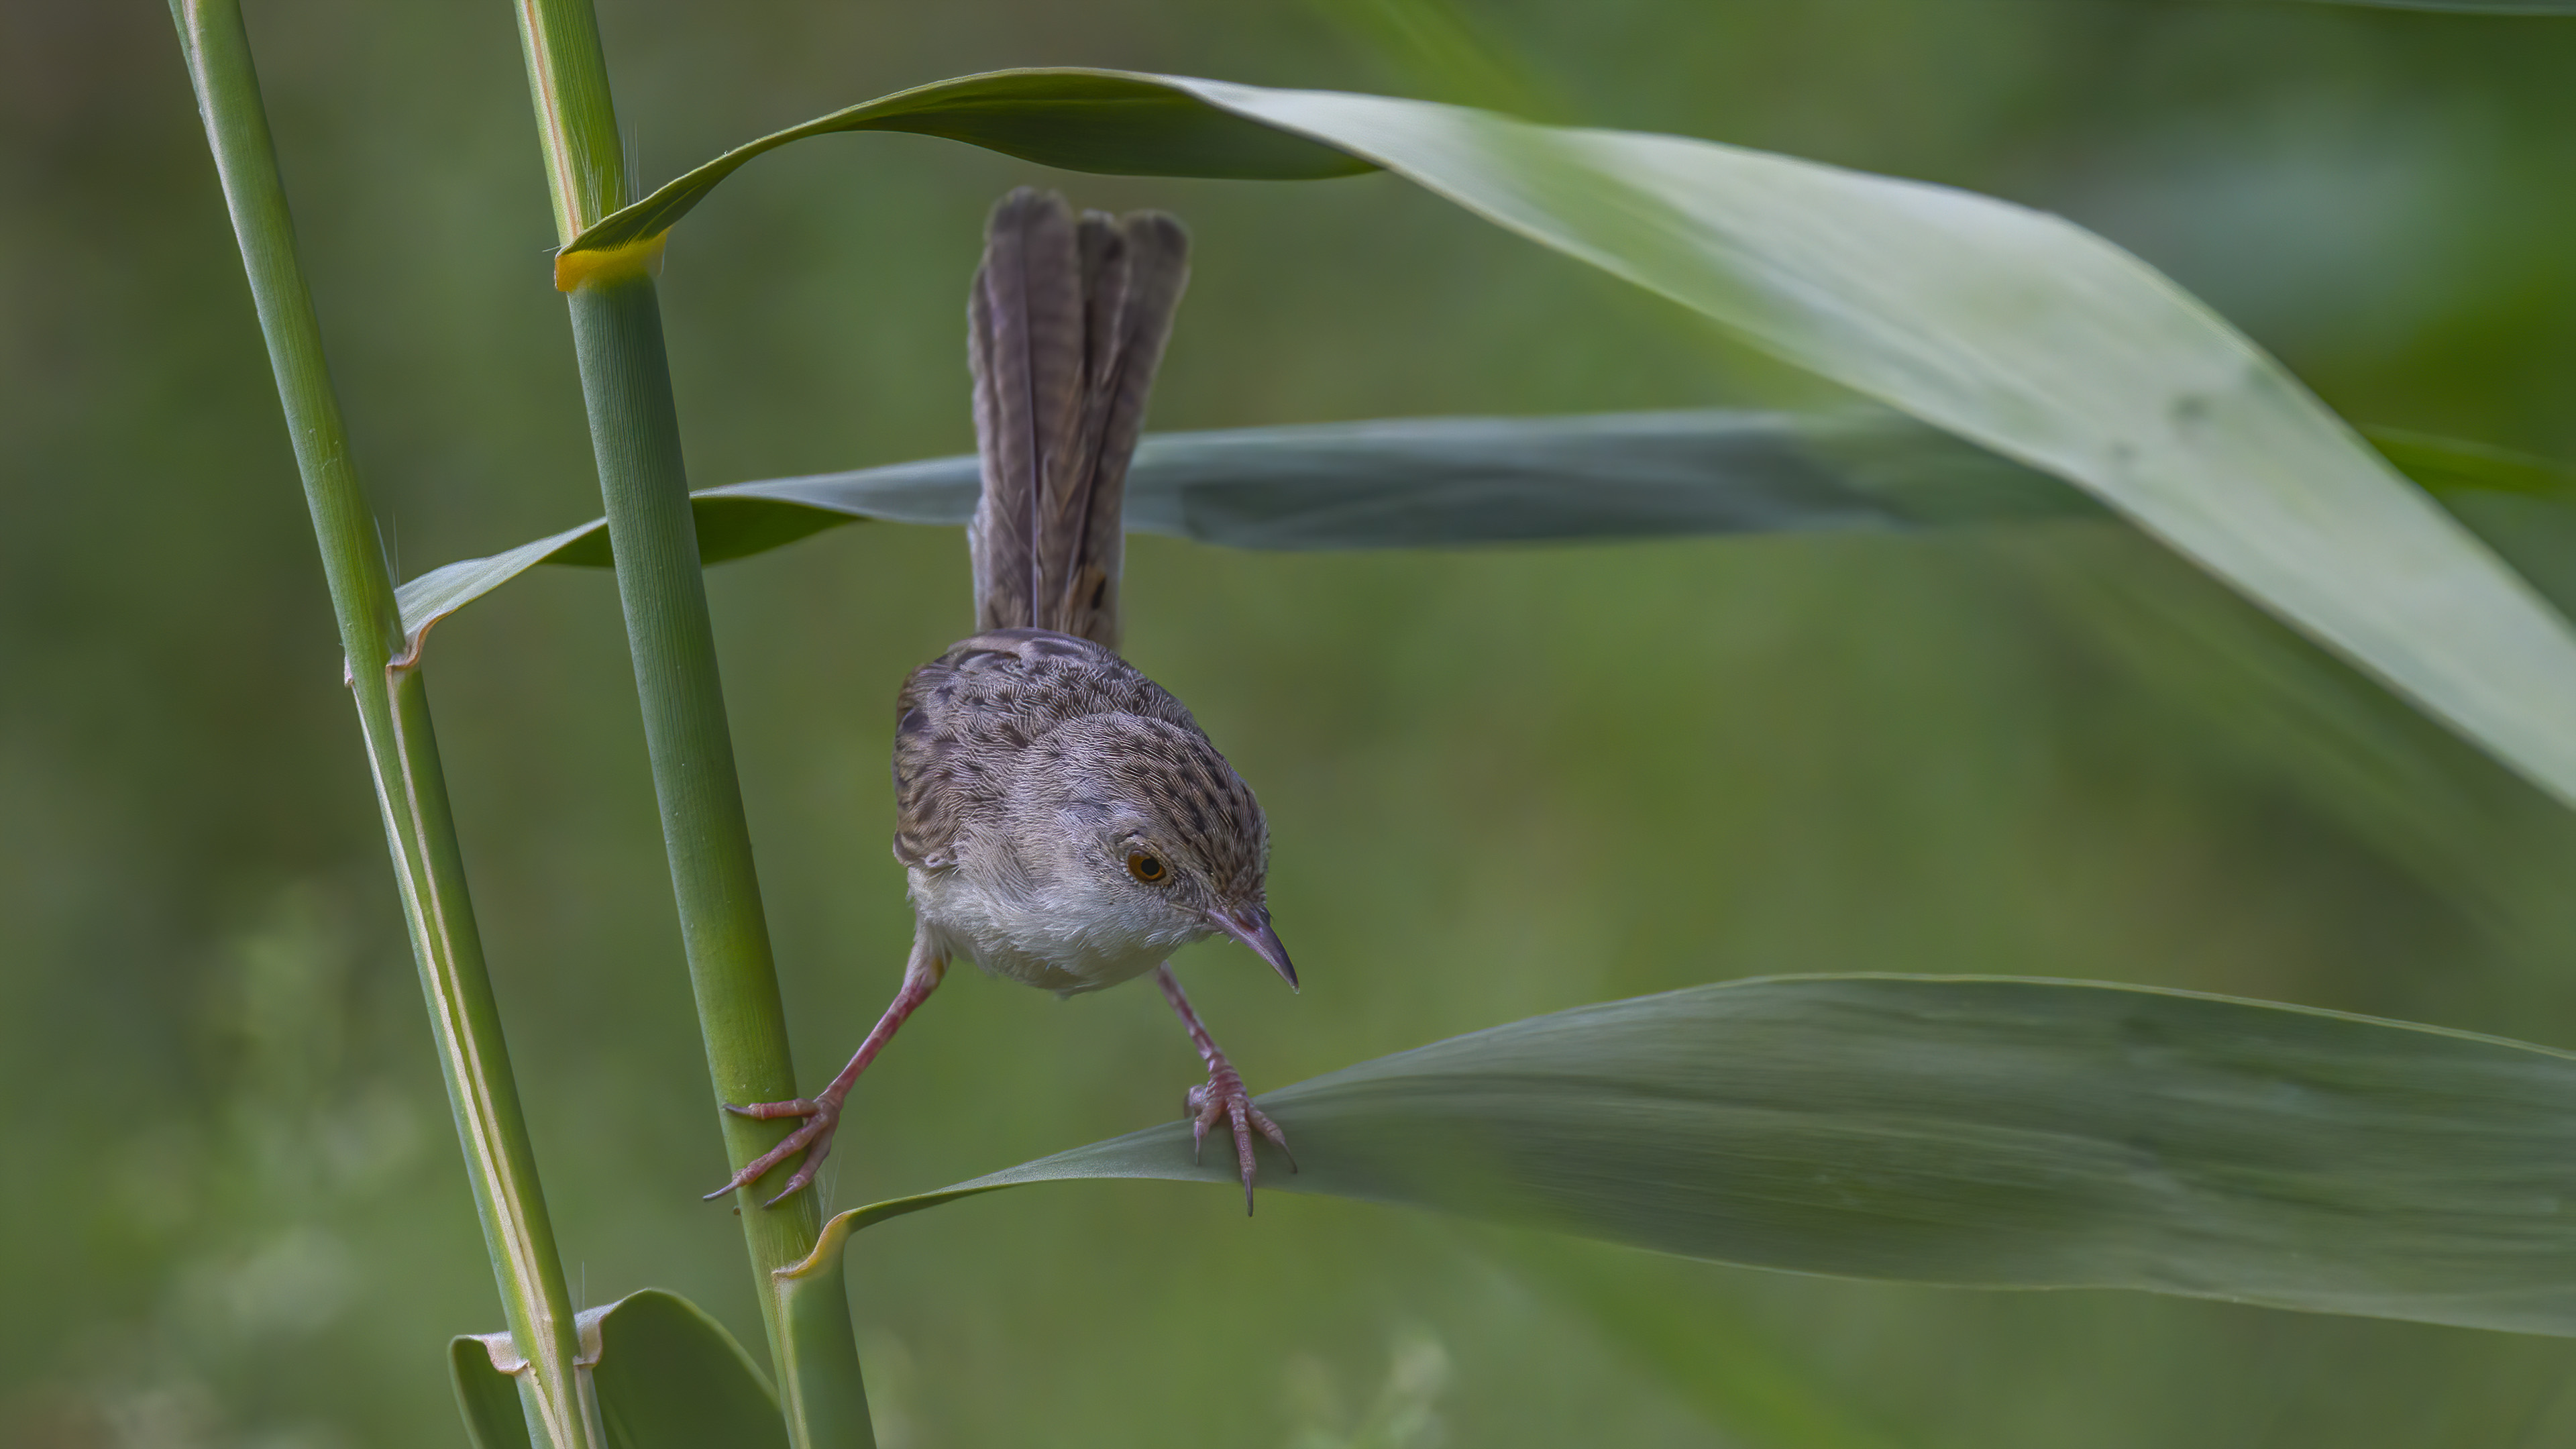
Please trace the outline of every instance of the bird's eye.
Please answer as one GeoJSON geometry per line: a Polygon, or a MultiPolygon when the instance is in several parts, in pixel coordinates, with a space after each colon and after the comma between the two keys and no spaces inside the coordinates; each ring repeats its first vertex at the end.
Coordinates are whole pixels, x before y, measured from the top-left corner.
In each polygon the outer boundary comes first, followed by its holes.
{"type": "Polygon", "coordinates": [[[1162,859],[1152,854],[1140,851],[1130,853],[1127,859],[1127,866],[1133,876],[1142,883],[1153,884],[1160,883],[1168,877],[1168,869],[1162,859]]]}

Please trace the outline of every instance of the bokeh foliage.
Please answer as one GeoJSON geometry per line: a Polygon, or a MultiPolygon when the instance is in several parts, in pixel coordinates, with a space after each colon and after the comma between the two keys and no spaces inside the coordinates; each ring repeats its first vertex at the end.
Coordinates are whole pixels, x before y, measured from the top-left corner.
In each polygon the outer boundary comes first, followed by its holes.
{"type": "MultiPolygon", "coordinates": [[[[1265,796],[1281,843],[1274,905],[1315,986],[1294,1000],[1223,946],[1184,960],[1203,1009],[1259,1086],[1534,1012],[1734,975],[1860,969],[2071,975],[2211,989],[2576,1044],[2564,812],[2155,549],[2100,523],[1991,533],[1438,555],[1250,556],[1142,539],[1131,561],[1132,653],[1186,698],[1265,796]]],[[[194,119],[159,10],[10,4],[0,11],[0,434],[10,441],[0,517],[0,1058],[14,1182],[1,1213],[0,1439],[39,1444],[454,1444],[438,1341],[498,1323],[428,1055],[290,463],[194,119]]],[[[2049,205],[2142,252],[2271,347],[2348,417],[2576,457],[2576,145],[2566,24],[2272,7],[1947,0],[1408,7],[1339,0],[1305,6],[606,7],[603,20],[645,180],[853,97],[1004,64],[1085,63],[1503,103],[1561,119],[1707,135],[2049,205]]],[[[1215,1195],[1116,1184],[1012,1193],[866,1234],[853,1258],[854,1298],[888,1443],[1320,1443],[1440,1416],[1453,1442],[1711,1442],[1692,1357],[1739,1339],[1896,1443],[2538,1444],[2576,1425],[2565,1344],[2108,1295],[1994,1297],[1764,1276],[1496,1239],[1360,1207],[1278,1198],[1249,1228],[1215,1195]]],[[[590,1303],[659,1283],[757,1336],[732,1229],[694,1199],[719,1177],[614,598],[604,575],[544,570],[440,629],[441,724],[482,914],[562,1235],[590,1303]]],[[[294,3],[250,15],[339,378],[404,572],[519,542],[596,512],[576,382],[542,255],[551,237],[505,13],[294,3]]],[[[1079,199],[1183,211],[1203,258],[1156,408],[1157,427],[1813,399],[1813,391],[1666,310],[1377,178],[1286,187],[1074,178],[1079,199]]],[[[663,286],[694,476],[711,484],[957,451],[968,442],[959,305],[982,207],[1032,168],[933,141],[817,141],[749,170],[675,242],[663,286]]],[[[964,554],[953,531],[853,528],[711,575],[755,829],[807,1074],[844,1052],[892,984],[906,930],[883,771],[894,683],[964,627],[964,554]]],[[[1194,1066],[1150,994],[1062,1002],[961,981],[867,1080],[838,1203],[924,1188],[1167,1116],[1194,1066]]]]}

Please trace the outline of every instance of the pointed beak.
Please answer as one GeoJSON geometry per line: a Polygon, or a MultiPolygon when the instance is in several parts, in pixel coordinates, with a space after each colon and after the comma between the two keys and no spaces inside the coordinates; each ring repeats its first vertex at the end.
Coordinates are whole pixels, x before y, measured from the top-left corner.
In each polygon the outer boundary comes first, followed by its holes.
{"type": "Polygon", "coordinates": [[[1252,907],[1237,911],[1218,911],[1211,913],[1210,920],[1219,930],[1248,947],[1274,968],[1294,992],[1299,988],[1298,976],[1287,952],[1271,924],[1268,911],[1263,907],[1252,907]]]}

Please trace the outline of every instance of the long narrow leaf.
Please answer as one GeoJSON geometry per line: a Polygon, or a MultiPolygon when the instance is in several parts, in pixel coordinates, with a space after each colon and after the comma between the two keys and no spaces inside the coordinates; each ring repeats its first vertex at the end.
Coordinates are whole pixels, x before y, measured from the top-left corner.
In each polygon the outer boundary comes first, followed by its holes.
{"type": "Polygon", "coordinates": [[[752,155],[803,136],[841,129],[919,129],[1078,169],[1152,174],[1278,176],[1330,174],[1333,156],[1384,167],[1512,231],[1672,298],[1779,356],[1943,429],[2083,487],[2282,617],[2350,657],[2563,799],[2576,799],[2576,632],[2475,538],[2430,503],[2259,348],[2143,262],[2065,220],[1988,198],[1688,138],[1545,126],[1428,102],[1106,71],[1028,70],[941,81],[776,134],[692,172],[574,238],[558,268],[660,235],[752,155]]]}
{"type": "Polygon", "coordinates": [[[945,137],[1060,168],[1103,173],[1270,180],[1324,179],[1373,171],[1371,162],[1210,105],[1161,77],[1102,70],[1064,68],[1007,71],[937,82],[852,106],[737,147],[586,229],[564,250],[568,253],[614,250],[664,233],[729,175],[758,156],[799,139],[841,132],[896,131],[945,137]]]}
{"type": "MultiPolygon", "coordinates": [[[[2086,495],[2057,480],[1897,415],[1798,416],[1774,413],[1705,410],[1528,418],[1424,418],[1152,435],[1143,441],[1130,476],[1126,514],[1131,529],[1243,549],[1352,550],[1645,539],[1740,533],[1899,529],[2108,515],[2086,495]]],[[[977,460],[970,455],[709,488],[693,495],[702,562],[742,558],[860,519],[955,526],[971,515],[979,485],[977,460]]],[[[2473,443],[2413,433],[2373,433],[2374,441],[2416,481],[2444,497],[2484,491],[2576,506],[2576,476],[2543,461],[2473,443]]],[[[399,590],[404,628],[412,635],[540,563],[604,567],[613,561],[603,524],[599,519],[499,554],[441,566],[399,590]]]]}
{"type": "MultiPolygon", "coordinates": [[[[2097,505],[2053,479],[1894,415],[1820,418],[1716,410],[1528,418],[1428,418],[1153,435],[1141,444],[1128,480],[1127,519],[1130,529],[1249,549],[1384,549],[1583,539],[1630,539],[1752,532],[1872,529],[2097,514],[2097,505]]],[[[972,513],[980,484],[972,455],[705,489],[694,495],[701,559],[709,563],[747,556],[859,518],[956,526],[972,513]]],[[[418,631],[539,563],[606,566],[611,560],[605,528],[597,520],[495,556],[444,565],[400,589],[405,630],[418,631]]]]}
{"type": "MultiPolygon", "coordinates": [[[[2576,1337],[2576,1055],[2501,1039],[2296,1007],[2145,988],[2008,978],[1826,976],[1743,981],[1582,1008],[1448,1040],[1332,1073],[1260,1099],[1297,1145],[1301,1173],[1271,1160],[1264,1188],[1434,1208],[1684,1255],[1801,1272],[1991,1288],[2128,1288],[2318,1311],[2576,1337]]],[[[824,1274],[856,1228],[962,1197],[1038,1181],[1107,1177],[1232,1182],[1230,1162],[1193,1163],[1187,1126],[1175,1122],[837,1218],[798,1275],[824,1274]]]]}

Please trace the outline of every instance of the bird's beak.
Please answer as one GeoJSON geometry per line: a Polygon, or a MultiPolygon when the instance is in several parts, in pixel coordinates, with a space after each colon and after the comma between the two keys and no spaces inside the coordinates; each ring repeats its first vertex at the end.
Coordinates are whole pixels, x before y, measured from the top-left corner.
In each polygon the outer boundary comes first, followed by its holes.
{"type": "Polygon", "coordinates": [[[1271,924],[1267,908],[1255,906],[1238,911],[1213,911],[1209,917],[1219,930],[1248,947],[1274,968],[1293,990],[1299,989],[1298,976],[1287,952],[1271,924]]]}

